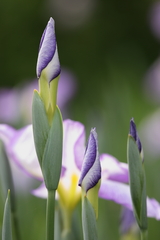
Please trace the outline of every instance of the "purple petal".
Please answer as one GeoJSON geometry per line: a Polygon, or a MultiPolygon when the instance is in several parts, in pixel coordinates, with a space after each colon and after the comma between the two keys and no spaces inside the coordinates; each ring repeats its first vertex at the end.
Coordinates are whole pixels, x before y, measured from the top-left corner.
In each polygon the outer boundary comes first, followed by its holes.
{"type": "Polygon", "coordinates": [[[8,146],[9,143],[11,138],[13,138],[14,134],[15,136],[16,131],[15,129],[8,125],[4,124],[0,124],[0,138],[3,142],[5,145],[6,146],[8,146]]]}
{"type": "Polygon", "coordinates": [[[130,134],[135,140],[136,142],[137,138],[137,133],[136,126],[134,122],[133,117],[130,121],[130,134]]]}
{"type": "MultiPolygon", "coordinates": [[[[45,28],[40,41],[39,48],[39,52],[42,46],[42,42],[43,43],[46,32],[48,25],[49,27],[49,21],[47,25],[46,27],[47,28],[45,28]]],[[[52,26],[51,24],[51,28],[52,30],[52,26]]],[[[51,40],[52,40],[52,39],[51,38],[51,40]]]]}
{"type": "Polygon", "coordinates": [[[48,193],[44,183],[43,182],[40,186],[39,188],[38,186],[38,188],[31,191],[31,192],[33,195],[38,197],[47,199],[48,195],[48,193]]]}
{"type": "MultiPolygon", "coordinates": [[[[84,125],[79,122],[73,121],[69,119],[65,119],[63,123],[64,136],[63,139],[63,158],[62,163],[64,167],[69,168],[73,168],[73,169],[77,168],[76,163],[75,146],[81,137],[84,133],[84,125]]],[[[83,157],[80,161],[82,162],[83,161],[83,157]]]]}
{"type": "Polygon", "coordinates": [[[138,229],[138,225],[137,224],[134,216],[133,211],[132,211],[129,209],[125,207],[123,207],[122,210],[120,220],[120,232],[121,234],[125,234],[129,232],[130,231],[132,227],[137,226],[137,230],[138,229]]]}
{"type": "Polygon", "coordinates": [[[102,181],[101,184],[99,191],[99,197],[103,198],[107,200],[111,200],[117,203],[129,208],[130,209],[132,209],[132,202],[130,194],[130,190],[128,185],[122,183],[116,182],[109,180],[105,180],[107,181],[102,181]]]}
{"type": "Polygon", "coordinates": [[[55,24],[53,19],[51,17],[44,31],[40,42],[38,58],[37,63],[37,77],[39,78],[43,69],[48,68],[46,71],[47,77],[49,82],[53,79],[57,77],[60,73],[60,65],[58,56],[56,39],[55,32],[55,24]]]}
{"type": "Polygon", "coordinates": [[[82,129],[81,127],[81,133],[78,138],[76,142],[75,143],[74,149],[75,163],[77,167],[79,170],[80,171],[82,167],[83,160],[85,151],[85,130],[84,125],[82,129]]]}
{"type": "Polygon", "coordinates": [[[34,145],[33,136],[32,126],[30,125],[19,130],[16,130],[6,125],[0,125],[0,136],[2,140],[5,144],[6,149],[9,159],[14,161],[23,171],[33,177],[37,178],[37,179],[42,181],[43,180],[41,171],[37,158],[35,151],[34,145]]]}
{"type": "Polygon", "coordinates": [[[128,165],[128,164],[120,162],[115,158],[112,156],[108,154],[101,154],[100,157],[100,161],[102,169],[102,177],[103,179],[107,179],[116,181],[120,182],[124,182],[128,183],[129,182],[128,165]]]}
{"type": "MultiPolygon", "coordinates": [[[[31,191],[32,194],[37,197],[47,199],[48,196],[48,192],[46,187],[44,183],[44,181],[38,188],[31,191]]],[[[59,197],[57,191],[56,192],[56,196],[55,196],[57,200],[59,197]]]]}
{"type": "MultiPolygon", "coordinates": [[[[23,170],[26,173],[33,177],[35,177],[42,182],[43,179],[40,167],[37,158],[34,146],[33,136],[32,125],[29,125],[19,130],[16,130],[11,127],[7,125],[1,124],[0,127],[0,137],[5,144],[8,156],[12,160],[17,164],[19,168],[23,170]]],[[[84,127],[81,123],[70,120],[64,120],[64,131],[63,154],[63,164],[62,168],[61,177],[63,177],[66,171],[71,170],[79,172],[79,171],[75,163],[74,147],[76,142],[84,131],[84,127]]]]}
{"type": "Polygon", "coordinates": [[[80,181],[79,179],[79,184],[81,187],[81,184],[83,180],[83,179],[86,175],[87,173],[93,165],[96,159],[97,152],[97,148],[96,141],[92,132],[91,132],[88,140],[85,152],[85,155],[82,167],[80,181]]]}
{"type": "Polygon", "coordinates": [[[58,89],[57,98],[58,105],[61,110],[63,114],[63,118],[67,118],[65,117],[68,115],[67,108],[66,110],[68,102],[73,98],[76,93],[77,89],[77,80],[75,75],[68,69],[62,68],[58,85],[58,89]]]}
{"type": "Polygon", "coordinates": [[[12,138],[8,147],[10,150],[9,149],[10,156],[17,164],[21,168],[27,173],[34,177],[38,178],[37,179],[42,181],[43,179],[41,171],[37,157],[34,146],[33,134],[32,125],[29,125],[17,131],[13,138],[12,138]]]}
{"type": "Polygon", "coordinates": [[[147,215],[148,217],[152,217],[158,220],[160,220],[160,206],[159,201],[158,203],[155,199],[151,199],[147,197],[147,215]]]}
{"type": "Polygon", "coordinates": [[[19,110],[18,106],[19,102],[18,92],[17,90],[13,88],[13,89],[2,88],[1,90],[0,88],[0,122],[9,123],[7,124],[11,123],[14,124],[18,122],[19,118],[19,110]]]}
{"type": "MultiPolygon", "coordinates": [[[[103,198],[107,200],[111,200],[128,208],[132,210],[133,210],[132,203],[129,186],[123,183],[116,182],[109,180],[105,181],[102,181],[101,184],[99,191],[99,197],[103,198]]],[[[147,216],[150,217],[160,220],[160,204],[154,199],[149,199],[147,196],[147,216]]]]}
{"type": "Polygon", "coordinates": [[[101,177],[101,168],[100,163],[98,150],[97,135],[95,129],[92,129],[89,137],[87,145],[83,163],[82,167],[81,174],[78,185],[81,186],[82,184],[86,192],[91,188],[92,188],[97,184],[101,177]]]}
{"type": "Polygon", "coordinates": [[[55,53],[56,45],[56,41],[54,25],[55,25],[54,21],[51,17],[43,33],[40,41],[39,52],[37,64],[37,77],[39,78],[41,74],[41,71],[46,67],[53,57],[54,53],[55,53]]]}
{"type": "MultiPolygon", "coordinates": [[[[9,158],[15,162],[18,166],[19,168],[32,177],[34,177],[41,181],[43,181],[42,173],[39,164],[35,150],[34,145],[33,134],[32,125],[29,125],[19,130],[15,130],[9,126],[0,124],[0,137],[5,144],[6,148],[9,158]]],[[[61,175],[62,177],[65,173],[66,169],[63,165],[61,171],[61,175]]]]}

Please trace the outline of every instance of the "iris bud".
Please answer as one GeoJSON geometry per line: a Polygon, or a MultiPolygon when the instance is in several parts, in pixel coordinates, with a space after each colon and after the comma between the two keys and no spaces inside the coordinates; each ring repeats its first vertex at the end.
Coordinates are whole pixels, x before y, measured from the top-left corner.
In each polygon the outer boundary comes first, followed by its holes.
{"type": "Polygon", "coordinates": [[[96,217],[98,216],[98,191],[100,186],[101,172],[101,168],[99,156],[98,147],[97,134],[95,128],[91,130],[90,134],[86,148],[84,159],[82,167],[81,174],[78,185],[82,187],[82,192],[84,196],[86,196],[92,205],[95,211],[96,217]]]}
{"type": "Polygon", "coordinates": [[[60,69],[60,64],[58,55],[56,38],[55,31],[55,23],[52,17],[50,19],[43,33],[40,41],[38,57],[37,64],[36,73],[37,71],[37,77],[39,78],[44,74],[48,82],[49,83],[59,75],[61,70],[60,69]]]}

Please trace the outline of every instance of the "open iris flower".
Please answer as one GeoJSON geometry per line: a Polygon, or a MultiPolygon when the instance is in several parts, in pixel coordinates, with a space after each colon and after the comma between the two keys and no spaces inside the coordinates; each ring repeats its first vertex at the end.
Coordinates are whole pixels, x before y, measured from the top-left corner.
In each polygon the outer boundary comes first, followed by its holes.
{"type": "MultiPolygon", "coordinates": [[[[63,146],[63,155],[61,176],[57,191],[59,199],[63,207],[73,210],[80,199],[81,194],[81,190],[78,184],[85,148],[85,129],[83,124],[68,119],[63,122],[64,133],[63,146]]],[[[44,184],[42,175],[36,155],[33,140],[32,126],[29,125],[19,130],[16,130],[9,126],[1,123],[0,128],[0,137],[4,142],[9,159],[14,162],[25,172],[31,176],[34,177],[42,182],[41,186],[37,189],[33,190],[33,194],[39,197],[47,198],[47,192],[44,184]]],[[[112,156],[108,154],[100,154],[101,171],[101,185],[99,191],[99,197],[104,199],[111,200],[132,210],[132,204],[128,182],[128,165],[125,163],[121,163],[112,156]]],[[[147,213],[148,217],[153,217],[160,221],[160,204],[154,199],[147,198],[147,213]]]]}

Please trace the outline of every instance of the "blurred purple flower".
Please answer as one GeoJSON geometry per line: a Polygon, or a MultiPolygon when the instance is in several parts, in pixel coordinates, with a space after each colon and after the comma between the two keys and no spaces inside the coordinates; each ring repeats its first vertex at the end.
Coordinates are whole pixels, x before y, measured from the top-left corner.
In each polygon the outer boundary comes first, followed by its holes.
{"type": "Polygon", "coordinates": [[[141,122],[139,126],[139,132],[141,136],[142,142],[143,140],[143,145],[146,155],[146,159],[152,159],[159,160],[160,156],[160,149],[159,145],[160,141],[160,109],[157,110],[144,118],[141,122]]]}
{"type": "MultiPolygon", "coordinates": [[[[38,82],[36,79],[28,83],[28,80],[26,84],[26,82],[21,86],[11,89],[4,88],[0,89],[0,121],[1,123],[5,123],[13,125],[21,124],[25,125],[31,123],[32,105],[33,89],[38,89],[38,82]]],[[[76,78],[72,72],[67,69],[63,68],[61,72],[58,89],[58,97],[57,101],[63,115],[63,118],[66,118],[68,116],[68,112],[67,105],[71,99],[72,99],[75,94],[77,89],[77,85],[76,78]]]]}
{"type": "Polygon", "coordinates": [[[63,117],[63,119],[65,119],[70,115],[68,114],[69,108],[68,110],[67,106],[70,101],[75,95],[78,87],[77,82],[76,76],[70,71],[68,69],[62,68],[60,76],[60,79],[58,85],[57,102],[58,105],[61,110],[63,117]]]}
{"type": "Polygon", "coordinates": [[[158,58],[148,70],[146,74],[145,73],[144,82],[144,90],[147,97],[150,100],[154,103],[157,104],[157,103],[160,104],[160,58],[158,58]]]}
{"type": "Polygon", "coordinates": [[[155,37],[157,37],[160,41],[160,1],[156,1],[151,7],[149,13],[149,23],[152,31],[155,37]]]}
{"type": "Polygon", "coordinates": [[[0,91],[0,122],[13,123],[17,122],[18,120],[19,115],[17,114],[18,100],[19,100],[18,93],[17,89],[13,88],[14,89],[1,88],[0,91]]]}
{"type": "Polygon", "coordinates": [[[135,239],[139,239],[138,237],[139,229],[138,225],[134,216],[133,211],[132,211],[129,209],[125,207],[122,207],[122,209],[120,219],[120,234],[124,236],[128,236],[128,239],[130,239],[129,236],[131,235],[132,237],[135,236],[134,240],[135,239]]]}
{"type": "MultiPolygon", "coordinates": [[[[75,206],[80,199],[81,190],[78,186],[78,180],[80,176],[80,172],[82,165],[83,156],[85,151],[85,128],[81,123],[70,120],[64,120],[64,127],[63,158],[62,160],[63,172],[61,177],[58,189],[58,193],[61,200],[67,207],[71,207],[75,206]],[[66,199],[66,195],[68,196],[66,199]]],[[[18,164],[24,171],[42,181],[42,185],[37,189],[32,192],[39,197],[47,198],[47,192],[44,185],[42,176],[36,155],[34,147],[33,139],[32,126],[31,125],[19,130],[15,130],[7,125],[1,124],[0,127],[0,138],[4,141],[6,148],[7,153],[10,159],[18,164]]],[[[115,201],[115,202],[124,206],[132,210],[132,203],[129,186],[125,183],[128,183],[128,165],[120,162],[110,155],[106,154],[100,155],[100,160],[102,172],[101,177],[101,185],[99,191],[99,197],[109,200],[115,201]]],[[[151,199],[147,198],[147,206],[148,216],[156,218],[158,220],[160,220],[160,205],[155,199],[151,199]]]]}

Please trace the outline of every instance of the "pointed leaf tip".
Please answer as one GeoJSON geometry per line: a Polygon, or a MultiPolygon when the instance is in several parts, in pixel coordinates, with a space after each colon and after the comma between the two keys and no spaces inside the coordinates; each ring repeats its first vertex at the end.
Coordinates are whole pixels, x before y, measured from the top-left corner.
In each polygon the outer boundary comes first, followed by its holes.
{"type": "Polygon", "coordinates": [[[12,232],[11,217],[11,211],[10,196],[10,190],[8,190],[8,193],[7,198],[5,204],[4,213],[3,220],[2,235],[2,240],[12,240],[12,232]]]}

